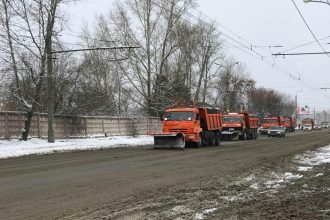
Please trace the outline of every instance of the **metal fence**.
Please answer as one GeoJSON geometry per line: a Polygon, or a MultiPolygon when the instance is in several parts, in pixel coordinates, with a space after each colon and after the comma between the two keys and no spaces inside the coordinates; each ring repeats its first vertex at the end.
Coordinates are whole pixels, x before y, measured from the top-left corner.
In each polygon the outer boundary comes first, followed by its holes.
{"type": "MultiPolygon", "coordinates": [[[[78,138],[98,136],[108,136],[131,135],[141,135],[161,131],[161,123],[159,118],[154,117],[134,118],[112,117],[107,117],[97,116],[93,117],[89,116],[73,116],[55,115],[54,123],[55,135],[56,138],[78,138]]],[[[5,139],[18,138],[23,127],[26,119],[25,113],[21,112],[0,112],[0,139],[5,139]]],[[[47,114],[39,113],[35,113],[33,117],[29,134],[29,137],[47,138],[48,125],[47,114]]]]}

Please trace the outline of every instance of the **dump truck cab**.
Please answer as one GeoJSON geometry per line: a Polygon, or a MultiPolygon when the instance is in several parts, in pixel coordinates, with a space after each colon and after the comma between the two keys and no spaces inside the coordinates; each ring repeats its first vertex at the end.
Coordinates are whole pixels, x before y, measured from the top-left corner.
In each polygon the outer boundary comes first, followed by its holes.
{"type": "Polygon", "coordinates": [[[244,116],[243,114],[234,113],[230,113],[223,116],[223,128],[224,130],[235,131],[240,131],[246,127],[245,123],[244,116]]]}
{"type": "Polygon", "coordinates": [[[230,139],[231,140],[236,140],[239,138],[243,140],[250,139],[255,139],[257,138],[258,118],[253,116],[252,116],[246,112],[243,112],[239,113],[231,113],[223,115],[222,120],[222,137],[226,137],[230,139]]]}
{"type": "Polygon", "coordinates": [[[311,126],[311,130],[315,129],[314,128],[314,123],[315,125],[314,120],[315,119],[307,118],[303,120],[302,123],[302,128],[304,129],[305,126],[309,127],[310,126],[311,126]]]}
{"type": "Polygon", "coordinates": [[[293,117],[280,117],[281,120],[280,123],[282,127],[283,125],[286,129],[286,131],[291,132],[293,132],[295,129],[295,121],[293,117]]]}
{"type": "Polygon", "coordinates": [[[263,120],[263,127],[264,129],[268,129],[270,127],[280,126],[280,117],[265,117],[263,120]]]}
{"type": "Polygon", "coordinates": [[[222,127],[223,125],[223,130],[222,134],[231,136],[231,139],[235,139],[237,137],[242,137],[244,134],[243,130],[244,131],[246,127],[244,116],[243,114],[235,113],[231,113],[227,114],[224,114],[222,120],[223,122],[222,127]]]}
{"type": "Polygon", "coordinates": [[[163,133],[166,134],[176,134],[180,133],[184,134],[185,142],[197,142],[199,137],[195,134],[198,134],[202,132],[199,109],[197,108],[177,108],[173,109],[167,109],[163,118],[163,133]]]}
{"type": "Polygon", "coordinates": [[[267,134],[269,126],[270,127],[274,127],[279,126],[281,125],[280,121],[280,117],[276,116],[267,116],[269,117],[264,117],[263,119],[263,123],[261,128],[259,129],[259,133],[262,134],[267,134]]]}

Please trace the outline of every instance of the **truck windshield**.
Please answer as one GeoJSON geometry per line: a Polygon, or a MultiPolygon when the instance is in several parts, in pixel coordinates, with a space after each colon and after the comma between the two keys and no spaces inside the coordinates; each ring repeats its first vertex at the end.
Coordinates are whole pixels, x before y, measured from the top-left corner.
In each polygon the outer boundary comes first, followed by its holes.
{"type": "Polygon", "coordinates": [[[276,119],[264,119],[263,122],[266,123],[276,123],[279,121],[276,119]]]}
{"type": "Polygon", "coordinates": [[[192,112],[167,112],[165,116],[165,119],[163,120],[172,121],[191,121],[193,119],[194,113],[192,112]]]}
{"type": "Polygon", "coordinates": [[[223,119],[224,122],[241,122],[242,120],[243,119],[239,116],[224,116],[223,119]]]}

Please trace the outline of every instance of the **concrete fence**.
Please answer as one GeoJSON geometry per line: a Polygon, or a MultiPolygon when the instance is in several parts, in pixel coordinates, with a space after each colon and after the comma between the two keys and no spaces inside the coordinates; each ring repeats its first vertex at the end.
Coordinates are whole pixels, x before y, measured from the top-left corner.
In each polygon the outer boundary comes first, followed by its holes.
{"type": "MultiPolygon", "coordinates": [[[[56,138],[79,138],[97,136],[108,136],[131,135],[141,135],[160,131],[162,125],[159,119],[154,117],[134,118],[110,117],[94,116],[96,117],[86,116],[73,116],[55,115],[54,125],[56,138]]],[[[0,139],[4,139],[19,138],[21,130],[24,126],[26,118],[25,114],[21,112],[0,112],[0,139]]],[[[29,137],[47,138],[48,126],[47,114],[35,113],[33,117],[29,134],[29,137]]]]}

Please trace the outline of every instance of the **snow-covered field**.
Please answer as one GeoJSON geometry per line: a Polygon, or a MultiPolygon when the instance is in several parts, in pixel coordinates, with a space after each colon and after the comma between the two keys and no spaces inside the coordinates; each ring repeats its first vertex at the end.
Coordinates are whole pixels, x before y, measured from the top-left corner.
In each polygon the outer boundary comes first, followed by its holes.
{"type": "Polygon", "coordinates": [[[47,140],[41,139],[32,139],[27,141],[11,140],[0,140],[0,158],[4,158],[15,157],[34,154],[48,154],[56,152],[60,152],[82,150],[103,149],[123,147],[130,147],[153,144],[153,136],[139,136],[135,138],[130,136],[114,136],[116,137],[98,138],[74,139],[60,139],[53,143],[48,143],[47,140]]]}

